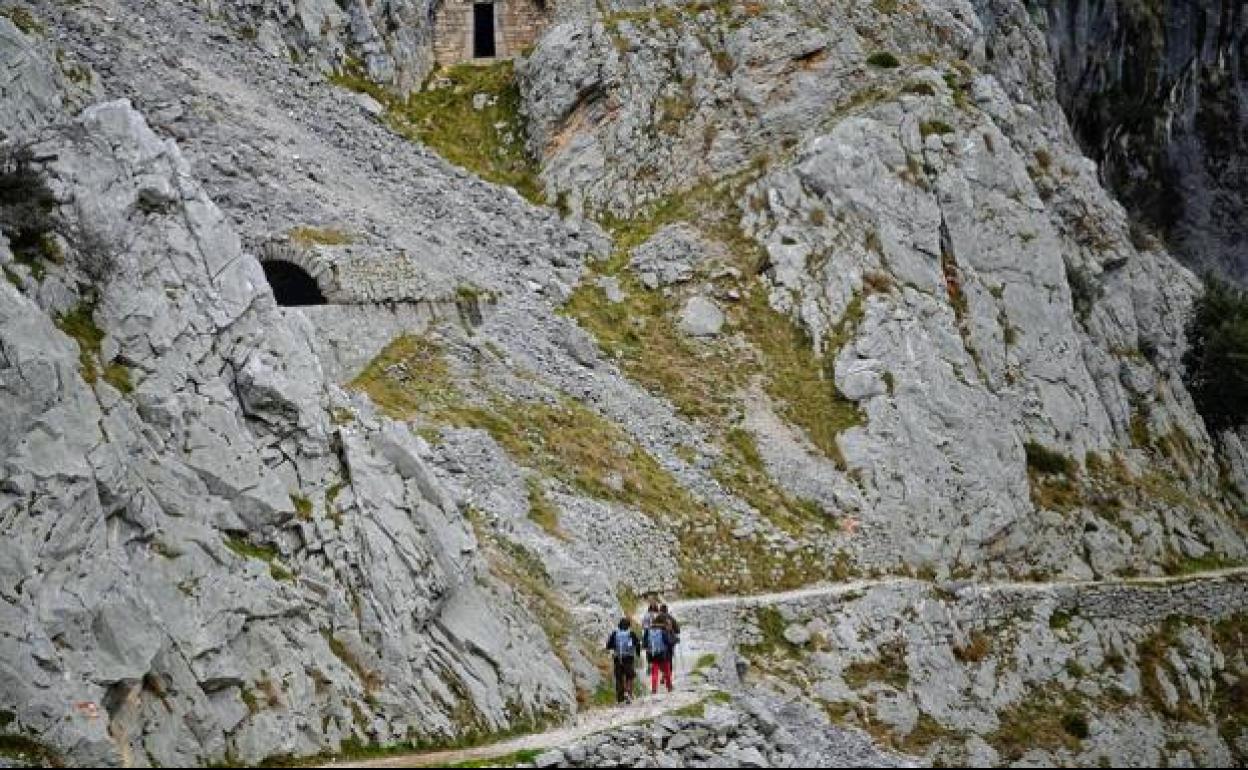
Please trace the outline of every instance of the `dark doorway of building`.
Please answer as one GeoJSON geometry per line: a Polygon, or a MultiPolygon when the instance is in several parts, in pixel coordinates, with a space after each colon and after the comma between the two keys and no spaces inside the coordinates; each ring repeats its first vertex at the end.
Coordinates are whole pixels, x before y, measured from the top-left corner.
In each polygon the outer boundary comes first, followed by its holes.
{"type": "Polygon", "coordinates": [[[474,58],[491,58],[496,57],[495,24],[494,3],[474,3],[474,58]]]}
{"type": "Polygon", "coordinates": [[[282,306],[326,305],[326,299],[313,277],[301,267],[293,263],[280,260],[262,262],[266,278],[272,289],[277,303],[282,306]]]}

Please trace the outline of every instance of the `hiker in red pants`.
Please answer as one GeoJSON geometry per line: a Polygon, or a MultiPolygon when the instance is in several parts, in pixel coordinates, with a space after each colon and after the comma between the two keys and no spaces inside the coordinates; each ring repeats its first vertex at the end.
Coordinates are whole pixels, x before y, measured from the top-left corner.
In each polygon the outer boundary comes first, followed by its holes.
{"type": "Polygon", "coordinates": [[[676,641],[675,636],[671,629],[670,617],[661,613],[652,620],[650,627],[646,629],[644,643],[650,667],[652,694],[657,694],[660,676],[660,673],[669,693],[673,690],[672,675],[672,664],[674,648],[676,641]]]}

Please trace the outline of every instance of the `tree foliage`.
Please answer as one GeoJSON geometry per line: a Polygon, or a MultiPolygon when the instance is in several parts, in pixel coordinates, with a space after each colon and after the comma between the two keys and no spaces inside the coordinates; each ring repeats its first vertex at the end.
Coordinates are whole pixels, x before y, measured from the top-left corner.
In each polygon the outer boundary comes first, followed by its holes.
{"type": "Polygon", "coordinates": [[[1189,349],[1184,358],[1187,384],[1199,410],[1211,431],[1248,425],[1248,294],[1240,289],[1210,277],[1205,292],[1197,302],[1187,328],[1189,349]]]}

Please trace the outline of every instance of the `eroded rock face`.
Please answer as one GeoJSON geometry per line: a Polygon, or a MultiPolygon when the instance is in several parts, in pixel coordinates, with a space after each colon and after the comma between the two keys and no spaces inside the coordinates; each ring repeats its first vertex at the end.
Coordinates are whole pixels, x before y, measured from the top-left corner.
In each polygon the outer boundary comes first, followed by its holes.
{"type": "Polygon", "coordinates": [[[1162,585],[934,585],[904,580],[764,604],[681,608],[683,625],[697,628],[707,653],[716,655],[717,672],[731,672],[743,654],[750,660],[744,685],[730,673],[718,676],[717,685],[825,709],[841,726],[865,728],[923,763],[993,766],[1024,762],[1049,766],[1088,766],[1104,758],[1122,766],[1150,767],[1165,763],[1215,767],[1243,762],[1244,730],[1228,700],[1248,675],[1242,644],[1248,587],[1243,573],[1223,580],[1162,585]],[[775,635],[776,624],[786,624],[783,636],[775,635]],[[805,638],[794,638],[793,628],[803,629],[805,638]]]}
{"type": "Polygon", "coordinates": [[[75,763],[177,765],[333,751],[347,738],[369,741],[451,738],[471,729],[494,730],[534,721],[574,707],[571,681],[529,613],[486,572],[472,531],[425,464],[423,441],[349,398],[323,375],[306,318],[277,309],[258,263],[194,179],[175,143],[157,137],[127,101],[93,105],[74,118],[47,111],[20,126],[57,200],[63,251],[41,279],[0,241],[6,280],[0,286],[0,383],[3,396],[0,575],[0,610],[5,616],[0,690],[8,731],[33,737],[75,763]]]}
{"type": "MultiPolygon", "coordinates": [[[[1184,318],[1199,283],[1155,242],[1133,237],[1128,219],[1098,181],[1095,165],[1081,155],[1063,114],[1043,35],[1019,1],[904,4],[886,15],[861,4],[803,3],[715,9],[612,5],[552,30],[519,72],[547,189],[588,210],[634,211],[642,218],[674,207],[719,180],[748,181],[723,203],[764,255],[760,269],[773,306],[795,319],[830,360],[835,387],[865,418],[839,435],[836,445],[853,483],[811,449],[770,428],[764,412],[748,421],[768,468],[787,490],[861,518],[863,532],[842,542],[864,563],[929,564],[932,569],[1082,576],[1199,557],[1208,548],[1237,560],[1246,552],[1234,496],[1222,497],[1235,442],[1210,438],[1181,383],[1184,318]],[[1146,493],[1127,496],[1125,528],[1112,523],[1114,504],[1056,502],[1026,458],[1028,445],[1048,447],[1100,474],[1104,458],[1121,457],[1146,493]],[[1159,457],[1149,447],[1179,434],[1193,438],[1191,458],[1159,457]],[[1192,491],[1186,504],[1161,488],[1192,491]]],[[[655,263],[647,244],[633,250],[632,270],[649,290],[671,296],[675,277],[704,292],[712,272],[685,269],[678,240],[666,249],[671,264],[655,263]]],[[[700,226],[695,218],[659,231],[652,243],[672,241],[670,233],[700,226]]]]}
{"type": "Polygon", "coordinates": [[[326,72],[355,68],[354,74],[405,92],[418,87],[433,68],[432,16],[434,0],[387,0],[377,3],[354,0],[339,2],[332,0],[204,0],[210,13],[225,14],[233,21],[236,34],[254,41],[265,54],[282,59],[310,59],[315,66],[326,72]]]}
{"type": "Polygon", "coordinates": [[[1183,262],[1198,270],[1210,270],[1243,283],[1248,279],[1248,228],[1242,214],[1248,202],[1248,55],[1248,9],[1241,3],[1215,1],[1143,3],[1091,3],[1080,0],[1047,0],[1036,3],[1054,64],[1059,95],[1082,147],[1102,164],[1102,177],[1135,215],[1166,238],[1183,262]]]}

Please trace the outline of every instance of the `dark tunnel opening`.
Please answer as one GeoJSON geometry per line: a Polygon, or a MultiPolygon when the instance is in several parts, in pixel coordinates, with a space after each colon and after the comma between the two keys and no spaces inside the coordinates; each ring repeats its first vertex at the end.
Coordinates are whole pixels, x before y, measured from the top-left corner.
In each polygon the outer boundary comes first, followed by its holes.
{"type": "Polygon", "coordinates": [[[262,262],[266,278],[273,291],[277,303],[282,306],[296,306],[325,305],[327,301],[315,279],[303,268],[293,263],[280,260],[262,262]]]}

